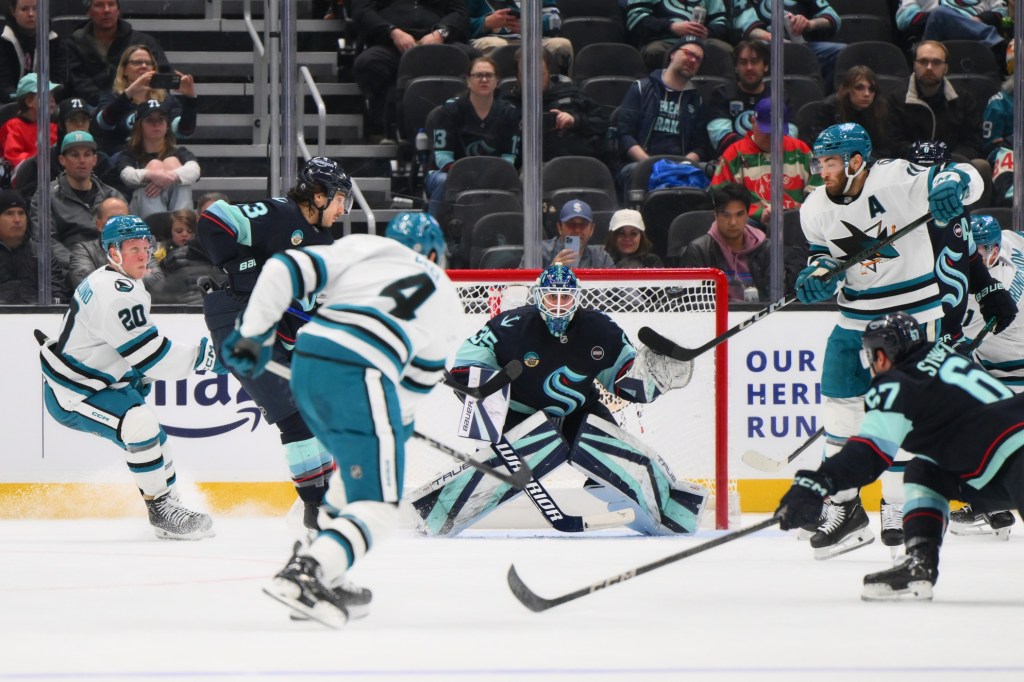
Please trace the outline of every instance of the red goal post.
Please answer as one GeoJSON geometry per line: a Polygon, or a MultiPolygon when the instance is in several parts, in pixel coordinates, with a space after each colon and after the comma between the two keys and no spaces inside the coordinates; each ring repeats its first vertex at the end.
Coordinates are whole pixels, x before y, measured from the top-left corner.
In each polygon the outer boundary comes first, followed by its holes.
{"type": "MultiPolygon", "coordinates": [[[[677,478],[699,481],[713,493],[706,517],[713,517],[715,528],[728,528],[731,510],[734,520],[740,511],[735,483],[728,474],[727,343],[695,360],[693,379],[687,387],[675,390],[646,405],[632,404],[605,393],[605,401],[623,428],[637,436],[665,460],[677,478]]],[[[581,288],[580,305],[605,312],[620,326],[634,345],[638,345],[637,330],[644,325],[689,348],[700,345],[727,330],[728,285],[722,272],[712,269],[662,269],[633,270],[603,269],[576,269],[581,288]]],[[[491,317],[524,304],[534,304],[529,291],[540,270],[448,270],[447,274],[457,287],[464,307],[466,325],[461,338],[469,338],[491,317]]],[[[417,429],[466,452],[472,450],[471,442],[453,437],[459,401],[437,390],[425,402],[430,404],[417,411],[417,429]]],[[[406,490],[411,490],[451,466],[451,462],[425,462],[419,456],[406,462],[406,490]]],[[[560,483],[577,489],[583,480],[572,470],[559,479],[557,470],[543,480],[554,495],[560,483]]]]}

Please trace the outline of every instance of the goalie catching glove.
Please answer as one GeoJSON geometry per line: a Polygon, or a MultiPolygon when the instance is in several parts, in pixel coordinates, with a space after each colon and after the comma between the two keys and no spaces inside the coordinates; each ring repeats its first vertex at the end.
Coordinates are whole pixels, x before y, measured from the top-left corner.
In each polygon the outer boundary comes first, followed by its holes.
{"type": "Polygon", "coordinates": [[[673,389],[685,387],[692,379],[693,361],[681,361],[659,354],[645,346],[640,346],[632,364],[626,374],[616,381],[617,392],[625,392],[636,398],[636,402],[651,402],[659,395],[673,389]]]}
{"type": "Polygon", "coordinates": [[[986,287],[976,294],[976,299],[983,317],[988,322],[995,318],[996,322],[992,332],[998,334],[1009,326],[1015,318],[1018,311],[1017,306],[1011,294],[1005,290],[1002,282],[996,281],[994,283],[986,287]]]}
{"type": "Polygon", "coordinates": [[[816,303],[830,299],[835,295],[839,282],[845,278],[845,272],[835,275],[841,266],[838,261],[830,257],[822,255],[816,258],[799,273],[795,284],[797,297],[800,302],[806,304],[816,303]]]}

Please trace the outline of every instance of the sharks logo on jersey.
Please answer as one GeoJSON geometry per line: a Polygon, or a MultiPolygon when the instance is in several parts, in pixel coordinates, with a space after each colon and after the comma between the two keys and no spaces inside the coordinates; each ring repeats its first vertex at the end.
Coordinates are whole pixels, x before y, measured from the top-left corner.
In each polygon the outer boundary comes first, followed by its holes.
{"type": "Polygon", "coordinates": [[[115,289],[120,292],[131,292],[134,288],[134,284],[129,280],[120,278],[115,280],[114,285],[115,289]]]}

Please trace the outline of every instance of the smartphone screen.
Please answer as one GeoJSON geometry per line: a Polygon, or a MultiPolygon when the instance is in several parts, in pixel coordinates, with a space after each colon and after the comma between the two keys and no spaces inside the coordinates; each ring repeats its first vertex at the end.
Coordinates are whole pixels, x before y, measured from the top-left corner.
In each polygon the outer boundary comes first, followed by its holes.
{"type": "Polygon", "coordinates": [[[578,254],[580,250],[580,236],[565,236],[565,248],[575,251],[578,254]]]}

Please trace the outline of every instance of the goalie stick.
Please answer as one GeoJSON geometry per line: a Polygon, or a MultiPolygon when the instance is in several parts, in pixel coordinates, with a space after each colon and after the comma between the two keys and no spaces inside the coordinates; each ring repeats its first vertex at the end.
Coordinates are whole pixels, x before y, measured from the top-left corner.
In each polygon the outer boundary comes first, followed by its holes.
{"type": "MultiPolygon", "coordinates": [[[[484,473],[495,477],[516,489],[523,490],[532,478],[532,471],[525,463],[521,463],[521,467],[510,475],[504,473],[478,461],[469,455],[450,448],[442,443],[415,430],[412,435],[416,438],[423,441],[439,451],[484,473]]],[[[291,371],[289,367],[272,360],[266,366],[266,370],[286,380],[291,380],[291,371]]]]}
{"type": "Polygon", "coordinates": [[[816,431],[801,445],[791,454],[784,460],[779,460],[768,457],[756,450],[751,449],[745,452],[741,458],[744,463],[756,469],[767,472],[775,472],[793,461],[824,433],[824,426],[816,431]]]}
{"type": "Polygon", "coordinates": [[[509,586],[514,596],[530,610],[538,613],[585,596],[592,593],[626,581],[664,566],[719,546],[774,525],[779,521],[774,516],[756,524],[724,535],[686,550],[620,573],[575,591],[553,598],[544,598],[532,591],[520,578],[513,563],[510,567],[507,576],[509,586]]]}
{"type": "MultiPolygon", "coordinates": [[[[668,356],[676,360],[685,361],[691,360],[720,344],[774,312],[797,300],[795,290],[785,294],[782,298],[703,345],[693,349],[682,347],[649,327],[642,327],[638,332],[638,339],[657,353],[668,356]]],[[[885,238],[877,241],[870,247],[850,257],[836,270],[829,273],[825,279],[831,279],[853,267],[862,261],[877,256],[880,251],[928,221],[933,216],[928,212],[885,238]]]]}
{"type": "Polygon", "coordinates": [[[458,381],[449,371],[445,370],[442,382],[445,386],[474,399],[480,401],[508,385],[522,373],[523,367],[521,361],[513,359],[482,384],[476,387],[470,387],[458,381]]]}

